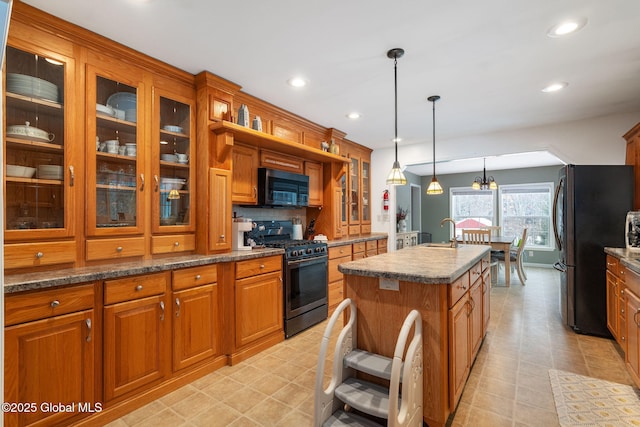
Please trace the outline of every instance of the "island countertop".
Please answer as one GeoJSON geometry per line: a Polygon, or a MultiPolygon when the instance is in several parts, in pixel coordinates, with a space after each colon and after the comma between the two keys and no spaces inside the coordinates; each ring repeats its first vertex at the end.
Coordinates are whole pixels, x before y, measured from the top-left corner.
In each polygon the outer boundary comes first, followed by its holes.
{"type": "Polygon", "coordinates": [[[425,244],[411,247],[400,250],[358,260],[340,264],[337,269],[344,274],[351,275],[392,279],[427,284],[445,284],[450,283],[467,271],[476,263],[490,252],[491,247],[487,245],[459,245],[456,249],[425,244]]]}

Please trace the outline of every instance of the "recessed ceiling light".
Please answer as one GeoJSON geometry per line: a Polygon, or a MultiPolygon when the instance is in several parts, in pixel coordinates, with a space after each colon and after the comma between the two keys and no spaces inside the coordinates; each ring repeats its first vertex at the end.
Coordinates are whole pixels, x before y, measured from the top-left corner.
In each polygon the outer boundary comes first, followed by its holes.
{"type": "Polygon", "coordinates": [[[551,92],[555,92],[563,89],[567,87],[569,83],[565,82],[557,82],[549,85],[542,89],[542,92],[548,93],[551,92]]]}
{"type": "Polygon", "coordinates": [[[307,85],[307,80],[301,77],[294,77],[288,80],[288,85],[298,88],[303,87],[307,85]]]}
{"type": "Polygon", "coordinates": [[[346,117],[353,120],[358,119],[361,117],[361,114],[357,112],[351,112],[346,115],[346,117]]]}
{"type": "Polygon", "coordinates": [[[392,138],[392,142],[395,142],[400,143],[402,140],[402,138],[398,137],[396,138],[392,138]]]}
{"type": "Polygon", "coordinates": [[[585,26],[587,22],[587,19],[578,19],[576,20],[570,20],[564,21],[552,27],[546,32],[549,37],[561,37],[575,32],[579,30],[585,26]]]}

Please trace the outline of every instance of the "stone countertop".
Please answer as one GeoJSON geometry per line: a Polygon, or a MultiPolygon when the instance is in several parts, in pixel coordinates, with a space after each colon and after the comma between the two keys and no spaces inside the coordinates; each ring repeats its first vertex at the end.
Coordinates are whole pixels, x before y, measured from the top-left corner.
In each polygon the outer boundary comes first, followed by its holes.
{"type": "Polygon", "coordinates": [[[284,249],[261,248],[248,251],[234,251],[222,254],[208,255],[188,255],[151,260],[116,263],[105,265],[56,270],[32,273],[6,275],[4,281],[4,290],[5,294],[31,290],[36,290],[59,286],[69,285],[150,273],[227,262],[231,262],[284,254],[284,249]]]}
{"type": "Polygon", "coordinates": [[[485,256],[492,248],[487,245],[459,245],[457,249],[430,246],[425,244],[341,264],[337,268],[344,274],[392,279],[428,284],[436,284],[451,283],[485,256]]]}
{"type": "Polygon", "coordinates": [[[640,252],[636,252],[630,251],[625,248],[604,247],[604,252],[619,259],[622,264],[629,269],[634,272],[640,274],[640,252]]]}
{"type": "Polygon", "coordinates": [[[387,233],[370,233],[370,234],[348,237],[337,239],[327,241],[328,247],[333,247],[342,246],[350,244],[357,243],[365,241],[385,239],[389,237],[387,233]]]}

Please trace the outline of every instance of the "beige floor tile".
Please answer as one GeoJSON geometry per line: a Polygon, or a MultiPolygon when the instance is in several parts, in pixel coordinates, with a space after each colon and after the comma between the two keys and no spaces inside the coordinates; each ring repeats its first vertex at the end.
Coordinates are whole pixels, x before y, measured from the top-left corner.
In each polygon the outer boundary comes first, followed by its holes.
{"type": "Polygon", "coordinates": [[[224,398],[224,403],[241,413],[245,413],[266,399],[268,396],[252,388],[247,386],[240,389],[224,398]]]}
{"type": "Polygon", "coordinates": [[[292,410],[290,407],[272,398],[267,398],[251,409],[245,415],[254,420],[256,420],[266,426],[273,426],[284,419],[292,410]]]}
{"type": "Polygon", "coordinates": [[[299,411],[293,411],[286,416],[279,422],[277,423],[276,427],[292,427],[311,426],[313,423],[313,416],[306,413],[299,411]]]}
{"type": "Polygon", "coordinates": [[[168,407],[159,400],[156,400],[122,417],[123,421],[128,425],[131,426],[143,420],[151,417],[159,412],[164,410],[168,407]]]}
{"type": "Polygon", "coordinates": [[[183,418],[189,419],[204,411],[209,409],[214,406],[218,401],[203,392],[198,392],[188,396],[182,400],[175,403],[170,408],[183,418]]]}
{"type": "Polygon", "coordinates": [[[174,427],[179,426],[185,424],[185,420],[177,414],[168,408],[162,411],[155,414],[148,418],[146,418],[141,421],[137,423],[132,425],[132,427],[174,427]]]}

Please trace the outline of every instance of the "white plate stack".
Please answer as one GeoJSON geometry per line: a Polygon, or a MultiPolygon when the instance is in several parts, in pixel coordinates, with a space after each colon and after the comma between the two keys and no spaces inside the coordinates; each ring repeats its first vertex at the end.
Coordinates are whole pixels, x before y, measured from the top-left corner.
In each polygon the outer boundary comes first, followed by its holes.
{"type": "Polygon", "coordinates": [[[59,90],[57,85],[42,79],[36,77],[14,73],[7,73],[6,80],[6,88],[7,92],[14,93],[26,96],[39,98],[55,102],[58,102],[59,96],[59,90]]]}
{"type": "Polygon", "coordinates": [[[46,179],[59,180],[63,179],[63,170],[62,166],[56,165],[39,165],[38,168],[38,175],[37,175],[39,179],[46,179]]]}

